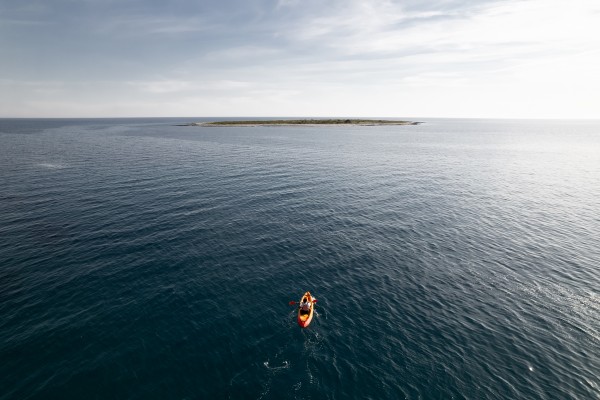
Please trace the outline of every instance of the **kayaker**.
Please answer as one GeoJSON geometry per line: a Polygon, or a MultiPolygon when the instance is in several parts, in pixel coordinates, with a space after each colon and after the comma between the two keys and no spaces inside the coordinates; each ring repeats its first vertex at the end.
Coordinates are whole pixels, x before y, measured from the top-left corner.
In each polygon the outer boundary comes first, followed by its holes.
{"type": "Polygon", "coordinates": [[[301,303],[300,308],[304,311],[310,311],[310,302],[307,301],[309,300],[305,300],[305,301],[301,303]]]}

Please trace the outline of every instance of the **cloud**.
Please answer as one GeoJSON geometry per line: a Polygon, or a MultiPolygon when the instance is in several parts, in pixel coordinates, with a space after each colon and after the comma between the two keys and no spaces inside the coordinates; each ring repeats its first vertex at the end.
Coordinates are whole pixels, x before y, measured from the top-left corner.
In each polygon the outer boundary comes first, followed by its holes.
{"type": "Polygon", "coordinates": [[[132,81],[127,83],[141,92],[156,94],[185,93],[195,93],[211,91],[211,92],[234,91],[245,90],[253,85],[249,82],[230,80],[191,81],[177,80],[154,80],[150,81],[132,81]]]}
{"type": "Polygon", "coordinates": [[[216,26],[209,20],[200,16],[183,17],[175,16],[160,16],[150,15],[146,16],[140,15],[126,15],[124,16],[117,16],[98,23],[96,29],[99,33],[122,34],[134,36],[173,34],[209,33],[215,30],[216,26]]]}
{"type": "Polygon", "coordinates": [[[407,11],[399,4],[388,2],[349,2],[348,7],[338,14],[315,18],[308,22],[304,21],[289,32],[291,41],[308,42],[317,47],[326,47],[339,55],[364,56],[413,53],[417,50],[432,52],[454,50],[459,52],[480,50],[490,46],[506,47],[512,44],[517,51],[522,51],[523,45],[534,45],[544,49],[555,49],[557,45],[562,49],[585,46],[586,41],[588,47],[597,44],[600,36],[597,21],[589,10],[598,8],[592,0],[581,0],[580,6],[565,6],[561,0],[502,1],[474,6],[467,9],[440,11],[407,11]]]}

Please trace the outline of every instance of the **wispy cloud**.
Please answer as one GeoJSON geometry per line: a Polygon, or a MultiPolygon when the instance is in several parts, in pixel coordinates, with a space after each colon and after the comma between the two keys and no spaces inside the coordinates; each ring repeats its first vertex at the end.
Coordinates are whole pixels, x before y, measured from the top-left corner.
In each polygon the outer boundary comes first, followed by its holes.
{"type": "Polygon", "coordinates": [[[213,31],[217,26],[209,20],[200,16],[183,17],[175,16],[161,16],[151,15],[147,16],[141,15],[127,15],[125,16],[117,16],[105,21],[97,21],[97,30],[102,33],[108,34],[133,35],[138,36],[168,34],[193,34],[213,31]]]}
{"type": "Polygon", "coordinates": [[[151,80],[149,81],[132,81],[127,84],[143,92],[155,94],[180,93],[196,93],[204,91],[235,91],[247,89],[254,85],[249,82],[230,80],[190,81],[192,80],[151,80]]]}

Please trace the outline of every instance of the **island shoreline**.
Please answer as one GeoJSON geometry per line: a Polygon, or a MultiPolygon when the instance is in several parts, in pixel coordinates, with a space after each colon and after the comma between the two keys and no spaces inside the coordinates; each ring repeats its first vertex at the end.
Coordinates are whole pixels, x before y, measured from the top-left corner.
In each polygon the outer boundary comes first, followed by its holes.
{"type": "Polygon", "coordinates": [[[217,121],[195,122],[177,125],[178,126],[222,127],[269,127],[292,126],[318,127],[325,126],[340,126],[344,127],[353,126],[384,126],[417,125],[423,122],[396,120],[378,120],[356,119],[299,119],[297,120],[245,120],[217,121]]]}

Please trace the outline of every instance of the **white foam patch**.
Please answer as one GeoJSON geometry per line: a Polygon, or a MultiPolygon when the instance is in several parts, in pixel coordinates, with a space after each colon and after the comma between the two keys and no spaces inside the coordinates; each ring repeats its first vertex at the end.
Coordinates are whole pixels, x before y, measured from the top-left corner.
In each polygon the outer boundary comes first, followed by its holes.
{"type": "Polygon", "coordinates": [[[290,365],[288,361],[284,360],[280,365],[271,365],[268,360],[264,362],[263,365],[270,370],[274,371],[279,370],[286,369],[290,367],[290,365]]]}
{"type": "Polygon", "coordinates": [[[36,164],[40,167],[50,169],[63,169],[67,167],[67,166],[63,164],[51,163],[38,163],[40,164],[36,164]]]}

